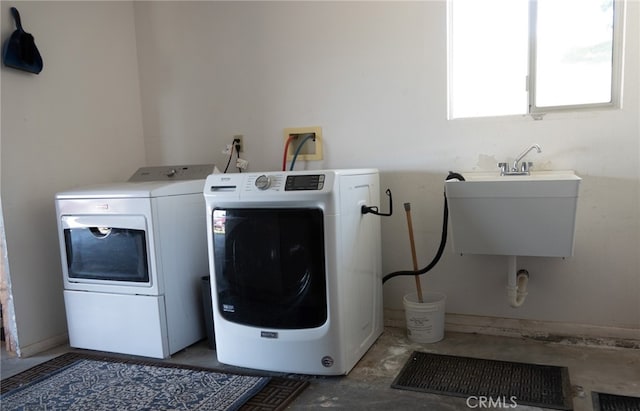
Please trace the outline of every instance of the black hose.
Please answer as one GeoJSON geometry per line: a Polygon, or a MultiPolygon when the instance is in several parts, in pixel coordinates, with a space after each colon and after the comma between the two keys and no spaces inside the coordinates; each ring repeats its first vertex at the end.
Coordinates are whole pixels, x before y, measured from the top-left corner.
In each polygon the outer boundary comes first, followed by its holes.
{"type": "MultiPolygon", "coordinates": [[[[444,251],[447,239],[448,223],[448,204],[446,195],[446,191],[444,194],[444,204],[442,229],[441,240],[439,247],[432,261],[425,267],[419,270],[414,271],[410,270],[393,272],[384,276],[382,280],[383,284],[390,279],[399,276],[412,276],[425,274],[433,268],[439,261],[444,251]]],[[[457,179],[461,181],[465,181],[464,177],[458,173],[453,172],[449,172],[449,174],[445,180],[446,181],[453,179],[457,179]]]]}

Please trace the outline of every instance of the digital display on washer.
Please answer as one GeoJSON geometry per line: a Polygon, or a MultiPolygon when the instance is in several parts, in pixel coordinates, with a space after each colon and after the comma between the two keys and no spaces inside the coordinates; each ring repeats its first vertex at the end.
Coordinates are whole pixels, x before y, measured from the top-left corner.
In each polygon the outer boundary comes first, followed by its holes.
{"type": "Polygon", "coordinates": [[[325,175],[321,174],[317,175],[295,175],[287,176],[285,187],[285,191],[317,190],[322,190],[324,186],[325,179],[325,175]]]}

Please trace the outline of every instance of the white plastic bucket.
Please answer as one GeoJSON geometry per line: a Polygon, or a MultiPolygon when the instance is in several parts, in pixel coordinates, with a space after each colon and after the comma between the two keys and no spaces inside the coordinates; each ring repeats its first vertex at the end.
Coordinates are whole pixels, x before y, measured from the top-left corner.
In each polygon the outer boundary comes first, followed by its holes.
{"type": "Polygon", "coordinates": [[[429,292],[423,293],[423,303],[418,302],[417,292],[413,292],[404,296],[403,302],[404,304],[408,338],[413,342],[424,343],[433,343],[442,340],[444,335],[445,301],[446,297],[443,293],[429,292]]]}

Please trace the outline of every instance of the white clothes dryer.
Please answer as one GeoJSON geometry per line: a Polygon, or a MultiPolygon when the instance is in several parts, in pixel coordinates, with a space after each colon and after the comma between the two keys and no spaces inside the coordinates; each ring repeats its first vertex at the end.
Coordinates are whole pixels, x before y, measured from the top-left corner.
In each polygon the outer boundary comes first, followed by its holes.
{"type": "Polygon", "coordinates": [[[383,331],[380,217],[361,213],[362,206],[379,206],[379,171],[372,169],[228,174],[216,174],[208,176],[204,189],[207,210],[208,246],[217,355],[220,362],[232,365],[272,371],[322,375],[347,374],[383,331]]]}
{"type": "Polygon", "coordinates": [[[208,274],[206,239],[206,222],[203,212],[205,205],[201,191],[206,177],[214,171],[214,165],[185,165],[187,166],[142,167],[127,182],[100,185],[62,192],[55,196],[64,286],[64,299],[71,347],[159,358],[164,358],[204,338],[204,325],[201,294],[201,278],[208,274]]]}

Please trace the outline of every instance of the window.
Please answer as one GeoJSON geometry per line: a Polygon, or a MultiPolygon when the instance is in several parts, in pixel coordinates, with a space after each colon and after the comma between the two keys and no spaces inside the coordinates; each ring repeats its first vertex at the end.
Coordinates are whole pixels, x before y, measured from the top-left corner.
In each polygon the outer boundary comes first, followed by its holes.
{"type": "Polygon", "coordinates": [[[623,0],[449,0],[449,118],[479,117],[524,114],[534,115],[553,111],[603,107],[616,107],[620,105],[623,0]]]}

